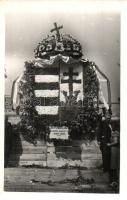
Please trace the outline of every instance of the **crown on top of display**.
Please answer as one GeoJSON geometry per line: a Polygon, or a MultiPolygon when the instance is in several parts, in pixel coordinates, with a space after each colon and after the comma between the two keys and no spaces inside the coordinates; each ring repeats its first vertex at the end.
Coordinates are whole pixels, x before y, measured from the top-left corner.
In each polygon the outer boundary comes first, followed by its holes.
{"type": "Polygon", "coordinates": [[[39,43],[35,50],[34,49],[35,54],[35,58],[40,58],[44,59],[45,58],[50,58],[48,57],[58,55],[60,54],[64,56],[70,56],[70,57],[78,59],[78,58],[82,57],[82,48],[79,42],[70,35],[68,34],[60,34],[60,32],[59,30],[63,28],[63,26],[59,26],[59,28],[55,22],[54,24],[55,28],[51,30],[51,33],[55,31],[56,31],[56,34],[49,36],[49,35],[39,43]]]}

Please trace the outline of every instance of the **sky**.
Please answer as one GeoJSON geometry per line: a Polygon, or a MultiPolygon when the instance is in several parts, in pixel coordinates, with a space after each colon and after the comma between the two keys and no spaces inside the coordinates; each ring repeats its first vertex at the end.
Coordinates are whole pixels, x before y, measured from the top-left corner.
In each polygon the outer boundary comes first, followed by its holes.
{"type": "Polygon", "coordinates": [[[5,22],[6,23],[5,30],[5,66],[8,78],[5,81],[5,94],[10,96],[11,92],[12,83],[15,79],[23,70],[24,66],[24,62],[34,58],[34,50],[39,42],[48,35],[53,27],[53,23],[55,22],[59,25],[63,25],[63,30],[62,28],[61,33],[66,33],[71,35],[75,38],[81,43],[83,50],[84,57],[89,59],[90,61],[94,61],[110,80],[112,96],[112,102],[117,102],[120,95],[120,65],[119,67],[120,59],[120,14],[118,10],[106,9],[102,7],[96,6],[92,7],[84,4],[78,7],[74,7],[73,4],[66,5],[58,7],[54,6],[54,4],[28,4],[27,6],[22,4],[24,6],[18,5],[16,8],[7,6],[5,22]]]}

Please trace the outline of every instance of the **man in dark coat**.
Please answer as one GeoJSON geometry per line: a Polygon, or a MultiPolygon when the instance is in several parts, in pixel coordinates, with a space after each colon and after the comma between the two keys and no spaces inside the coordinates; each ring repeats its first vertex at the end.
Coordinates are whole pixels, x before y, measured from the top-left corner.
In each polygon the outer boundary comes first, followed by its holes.
{"type": "Polygon", "coordinates": [[[117,184],[119,181],[119,175],[120,159],[120,138],[119,133],[116,129],[115,131],[112,131],[112,134],[111,143],[108,144],[108,145],[111,149],[111,156],[110,171],[110,178],[111,186],[116,185],[117,185],[117,184]]]}
{"type": "Polygon", "coordinates": [[[97,136],[97,140],[100,147],[100,149],[102,153],[103,168],[104,172],[109,172],[110,170],[110,166],[111,154],[111,150],[107,144],[109,144],[111,140],[111,138],[112,128],[110,123],[111,117],[111,115],[107,114],[106,113],[104,121],[101,121],[100,123],[98,132],[97,136]]]}
{"type": "Polygon", "coordinates": [[[6,115],[5,120],[5,131],[4,146],[4,166],[7,167],[9,157],[11,148],[12,134],[12,127],[11,123],[8,122],[8,118],[6,115]]]}

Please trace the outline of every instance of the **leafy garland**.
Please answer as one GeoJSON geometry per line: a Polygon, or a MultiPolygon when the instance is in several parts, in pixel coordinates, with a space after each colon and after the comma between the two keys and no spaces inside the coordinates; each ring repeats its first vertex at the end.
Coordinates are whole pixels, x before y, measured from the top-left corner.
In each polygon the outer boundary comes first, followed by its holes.
{"type": "MultiPolygon", "coordinates": [[[[44,122],[44,117],[40,116],[35,109],[35,105],[33,103],[35,99],[34,90],[34,78],[36,71],[34,66],[33,63],[29,62],[25,62],[25,69],[24,74],[19,86],[20,90],[21,101],[20,104],[19,112],[21,119],[21,121],[20,128],[23,134],[25,139],[30,141],[33,142],[38,137],[39,133],[44,137],[46,137],[46,132],[47,128],[51,122],[49,121],[46,125],[46,122],[44,122]]],[[[81,106],[79,113],[79,114],[76,120],[76,123],[80,124],[80,129],[86,139],[92,139],[94,138],[97,124],[98,116],[98,97],[99,83],[94,69],[91,62],[86,62],[88,63],[84,63],[84,70],[83,74],[84,86],[84,95],[85,93],[83,104],[83,109],[81,106]],[[79,115],[83,116],[84,117],[79,117],[79,115]]],[[[73,125],[71,123],[68,128],[73,129],[73,125]]]]}
{"type": "Polygon", "coordinates": [[[87,139],[94,139],[94,138],[96,134],[96,130],[99,119],[99,115],[98,112],[99,110],[98,105],[98,101],[99,83],[95,70],[94,70],[92,62],[87,61],[89,62],[83,64],[84,70],[83,74],[84,88],[83,87],[84,93],[83,107],[81,110],[79,115],[81,115],[81,117],[79,117],[80,122],[80,124],[82,120],[82,124],[84,133],[84,137],[87,139]]]}
{"type": "Polygon", "coordinates": [[[93,109],[96,110],[98,109],[98,96],[99,88],[99,84],[95,70],[94,70],[92,62],[88,62],[85,66],[84,64],[84,72],[83,74],[84,78],[83,76],[84,84],[84,104],[85,110],[88,110],[89,111],[93,109]]]}
{"type": "Polygon", "coordinates": [[[34,140],[34,139],[36,135],[36,121],[37,113],[34,106],[33,105],[33,101],[35,97],[34,96],[34,88],[33,90],[34,84],[34,68],[32,64],[27,62],[25,62],[25,69],[22,80],[21,79],[19,87],[20,95],[20,100],[21,98],[19,112],[21,120],[20,128],[26,140],[34,140]]]}

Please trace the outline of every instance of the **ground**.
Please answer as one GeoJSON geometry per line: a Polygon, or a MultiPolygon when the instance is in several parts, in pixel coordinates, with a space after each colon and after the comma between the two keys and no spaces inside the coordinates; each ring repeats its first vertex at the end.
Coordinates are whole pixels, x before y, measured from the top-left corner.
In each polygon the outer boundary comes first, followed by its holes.
{"type": "Polygon", "coordinates": [[[5,168],[5,177],[4,190],[6,191],[33,192],[68,192],[72,193],[76,192],[81,193],[118,193],[118,189],[112,189],[109,185],[109,180],[108,175],[107,173],[103,173],[101,169],[94,169],[88,170],[80,168],[48,168],[28,167],[20,167],[16,168],[5,168]]]}

